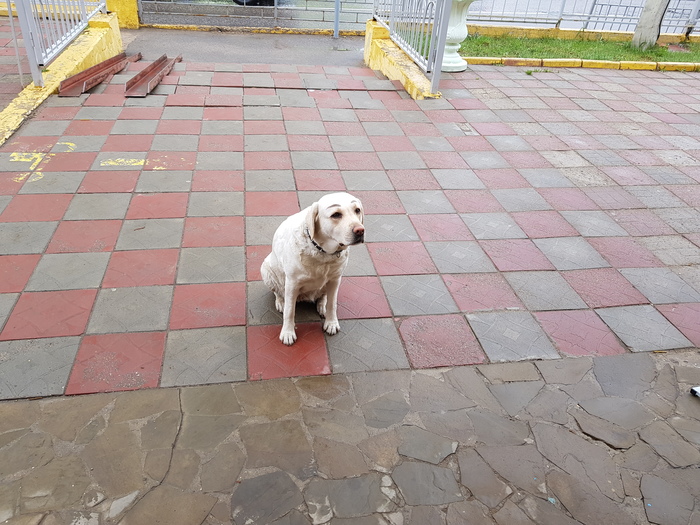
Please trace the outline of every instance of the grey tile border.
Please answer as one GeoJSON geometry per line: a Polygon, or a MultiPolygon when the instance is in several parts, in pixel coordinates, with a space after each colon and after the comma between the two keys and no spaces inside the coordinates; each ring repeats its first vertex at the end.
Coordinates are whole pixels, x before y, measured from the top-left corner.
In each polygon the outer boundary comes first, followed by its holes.
{"type": "Polygon", "coordinates": [[[440,273],[446,274],[463,273],[479,273],[494,272],[497,270],[490,259],[476,241],[466,241],[432,242],[424,242],[424,244],[440,273]]]}
{"type": "Polygon", "coordinates": [[[54,338],[20,340],[0,342],[0,353],[3,357],[3,365],[0,369],[0,398],[5,399],[40,397],[63,394],[66,385],[79,347],[80,337],[60,337],[54,338]]]}
{"type": "Polygon", "coordinates": [[[179,261],[176,282],[178,284],[231,282],[246,281],[245,255],[243,247],[210,247],[208,248],[182,248],[179,261]]]}
{"type": "Polygon", "coordinates": [[[467,314],[467,319],[481,345],[491,362],[521,361],[531,359],[556,359],[560,357],[545,333],[530,313],[522,311],[507,311],[505,312],[483,312],[467,314]]]}
{"type": "Polygon", "coordinates": [[[392,319],[388,318],[345,321],[340,321],[341,329],[335,336],[326,336],[326,340],[333,373],[345,373],[380,370],[387,370],[408,369],[410,366],[397,330],[392,319]]]}
{"type": "Polygon", "coordinates": [[[193,172],[186,170],[156,170],[154,171],[143,171],[139,176],[135,189],[136,192],[186,192],[190,191],[193,172]]]}
{"type": "Polygon", "coordinates": [[[243,192],[194,192],[190,194],[187,215],[191,217],[199,217],[236,216],[244,214],[244,196],[243,192]]]}
{"type": "Polygon", "coordinates": [[[105,252],[103,253],[72,253],[44,254],[37,265],[25,289],[29,291],[40,291],[63,290],[97,288],[101,284],[111,253],[105,252]]]}
{"type": "Polygon", "coordinates": [[[533,239],[534,243],[544,254],[554,266],[558,270],[571,270],[610,267],[609,263],[582,237],[557,237],[553,238],[533,239]]]}
{"type": "Polygon", "coordinates": [[[247,246],[258,245],[270,245],[273,239],[274,233],[281,223],[287,217],[277,216],[264,216],[262,217],[245,217],[245,242],[247,246]]]}
{"type": "Polygon", "coordinates": [[[218,120],[212,121],[205,121],[202,122],[201,135],[243,135],[243,121],[218,120]]]}
{"type": "Polygon", "coordinates": [[[141,220],[126,220],[123,224],[115,248],[117,250],[142,250],[162,248],[179,248],[181,244],[183,228],[184,228],[184,219],[145,219],[141,220]]]}
{"type": "Polygon", "coordinates": [[[378,152],[377,154],[381,162],[384,169],[428,169],[424,161],[417,152],[409,151],[404,151],[402,152],[378,152]]]}
{"type": "Polygon", "coordinates": [[[131,194],[127,193],[104,193],[100,194],[75,194],[64,216],[64,220],[87,220],[110,219],[124,219],[131,199],[131,194]]]}
{"type": "Polygon", "coordinates": [[[669,268],[623,268],[618,271],[629,281],[653,304],[687,303],[696,302],[700,302],[700,291],[697,291],[669,268]]]}
{"type": "Polygon", "coordinates": [[[332,170],[339,169],[333,152],[293,151],[290,153],[292,165],[294,169],[306,170],[319,169],[332,170]]]}
{"type": "Polygon", "coordinates": [[[459,311],[441,277],[436,274],[428,275],[392,276],[379,277],[394,315],[398,316],[455,313],[459,311]]]}
{"type": "Polygon", "coordinates": [[[196,170],[242,170],[244,167],[244,161],[243,152],[203,152],[201,151],[197,153],[196,164],[196,170]]]}
{"type": "Polygon", "coordinates": [[[286,135],[277,134],[279,135],[244,135],[244,151],[289,151],[289,147],[286,135]]]}
{"type": "Polygon", "coordinates": [[[456,213],[456,211],[445,195],[442,190],[424,190],[420,191],[397,191],[397,194],[407,214],[428,214],[451,213],[456,213]]]}
{"type": "Polygon", "coordinates": [[[573,183],[567,178],[557,169],[552,168],[550,169],[518,169],[519,173],[535,188],[564,187],[575,187],[573,183]]]}
{"type": "Polygon", "coordinates": [[[564,279],[559,272],[551,271],[524,271],[522,272],[508,272],[503,274],[510,285],[529,310],[559,310],[586,309],[587,305],[564,279]]]}
{"type": "Polygon", "coordinates": [[[0,255],[28,254],[35,253],[42,253],[46,248],[59,222],[30,222],[0,223],[0,255]]]}
{"type": "Polygon", "coordinates": [[[343,170],[341,174],[348,191],[372,191],[383,190],[390,191],[394,189],[390,180],[385,171],[360,171],[347,171],[343,170]]]}
{"type": "Polygon", "coordinates": [[[668,350],[693,346],[670,322],[651,305],[641,305],[598,309],[594,310],[610,328],[633,352],[642,351],[668,350]]]}
{"type": "Polygon", "coordinates": [[[99,333],[124,333],[152,331],[161,331],[167,329],[173,292],[173,286],[141,286],[123,288],[103,289],[99,291],[87,328],[86,333],[92,334],[99,333]]]}
{"type": "Polygon", "coordinates": [[[459,214],[476,239],[482,240],[493,239],[527,238],[527,236],[508,213],[497,212],[493,213],[477,213],[459,214]]]}
{"type": "Polygon", "coordinates": [[[584,237],[615,237],[628,236],[629,234],[620,226],[604,211],[560,211],[561,215],[584,237]]]}
{"type": "Polygon", "coordinates": [[[440,185],[443,190],[450,189],[485,189],[486,187],[482,181],[476,176],[472,170],[456,169],[432,169],[431,172],[440,185]]]}
{"type": "Polygon", "coordinates": [[[175,331],[169,332],[166,344],[160,386],[165,387],[220,383],[235,381],[244,381],[247,377],[246,327],[223,327],[175,331]]]}
{"type": "Polygon", "coordinates": [[[552,206],[534,189],[530,188],[521,188],[517,189],[501,189],[491,190],[491,192],[507,212],[535,211],[551,210],[552,206]]]}
{"type": "Polygon", "coordinates": [[[409,218],[405,215],[366,215],[364,223],[366,230],[366,242],[418,241],[420,239],[409,218]]]}

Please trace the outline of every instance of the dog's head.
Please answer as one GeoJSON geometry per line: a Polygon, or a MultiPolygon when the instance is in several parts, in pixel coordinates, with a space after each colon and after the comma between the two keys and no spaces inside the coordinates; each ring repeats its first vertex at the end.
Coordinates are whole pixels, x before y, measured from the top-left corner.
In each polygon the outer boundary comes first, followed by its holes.
{"type": "Polygon", "coordinates": [[[306,219],[306,225],[312,238],[322,245],[326,242],[331,240],[338,244],[339,250],[348,246],[364,242],[364,212],[361,200],[347,193],[342,192],[325,195],[311,206],[311,209],[306,219]]]}

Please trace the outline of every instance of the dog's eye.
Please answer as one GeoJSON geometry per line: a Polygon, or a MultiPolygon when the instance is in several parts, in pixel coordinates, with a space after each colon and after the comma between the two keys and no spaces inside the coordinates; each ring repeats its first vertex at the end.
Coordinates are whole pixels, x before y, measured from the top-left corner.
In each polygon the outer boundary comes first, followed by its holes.
{"type": "Polygon", "coordinates": [[[338,212],[336,212],[331,215],[331,218],[335,219],[339,219],[342,218],[342,213],[338,212]]]}
{"type": "Polygon", "coordinates": [[[361,210],[358,208],[356,208],[355,213],[359,215],[360,213],[361,215],[361,210]]]}

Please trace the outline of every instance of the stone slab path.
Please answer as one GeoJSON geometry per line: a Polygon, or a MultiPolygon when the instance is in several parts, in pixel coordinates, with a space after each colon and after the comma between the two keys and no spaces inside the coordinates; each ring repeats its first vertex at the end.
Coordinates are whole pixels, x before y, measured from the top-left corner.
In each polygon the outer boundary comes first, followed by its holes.
{"type": "Polygon", "coordinates": [[[124,99],[123,84],[142,64],[135,64],[96,91],[76,99],[52,98],[0,149],[0,400],[0,520],[14,524],[380,524],[698,524],[700,401],[687,392],[700,381],[700,104],[699,76],[687,73],[569,69],[543,72],[484,66],[445,78],[442,99],[414,102],[396,85],[367,68],[183,62],[148,98],[124,99]],[[278,223],[327,192],[345,190],[361,198],[366,208],[367,244],[353,248],[340,295],[341,333],[327,338],[312,308],[297,313],[299,342],[288,348],[277,341],[281,321],[258,272],[278,223]]]}

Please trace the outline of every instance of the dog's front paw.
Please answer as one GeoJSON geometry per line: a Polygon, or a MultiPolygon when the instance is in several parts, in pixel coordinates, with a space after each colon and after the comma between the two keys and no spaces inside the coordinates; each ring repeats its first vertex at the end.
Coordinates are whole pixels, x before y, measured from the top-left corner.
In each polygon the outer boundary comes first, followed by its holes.
{"type": "Polygon", "coordinates": [[[317,301],[316,305],[318,314],[322,318],[326,318],[327,297],[328,296],[324,295],[317,301]]]}
{"type": "Polygon", "coordinates": [[[294,344],[297,338],[296,334],[294,330],[282,330],[279,338],[282,343],[288,346],[294,344]]]}
{"type": "Polygon", "coordinates": [[[326,333],[330,335],[334,335],[339,332],[340,328],[339,322],[336,320],[326,320],[324,323],[323,328],[326,333]]]}

